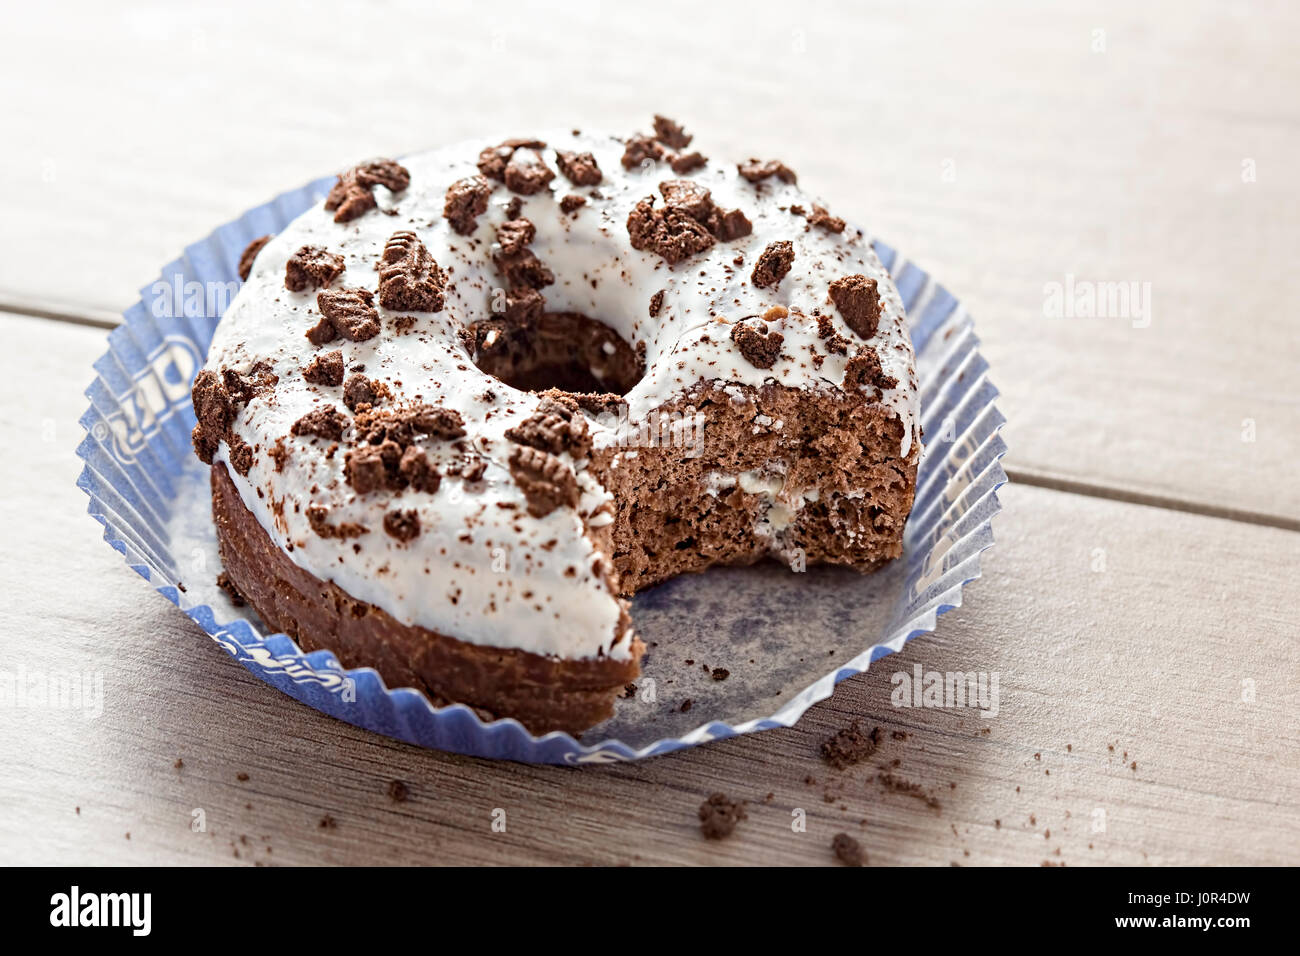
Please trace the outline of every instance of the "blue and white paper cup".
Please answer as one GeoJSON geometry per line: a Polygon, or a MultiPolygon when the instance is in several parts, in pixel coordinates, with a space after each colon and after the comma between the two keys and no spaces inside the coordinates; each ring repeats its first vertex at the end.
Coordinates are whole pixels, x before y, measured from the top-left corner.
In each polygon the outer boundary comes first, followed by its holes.
{"type": "Polygon", "coordinates": [[[388,688],[372,668],[344,669],[330,651],[304,654],[287,635],[269,633],[249,608],[235,607],[214,584],[219,568],[207,470],[192,454],[190,386],[205,356],[218,319],[238,289],[237,262],[250,240],[279,231],[322,198],[335,180],[328,176],[256,208],[185,250],[124,314],[125,323],[112,332],[87,394],[91,404],[80,421],[87,433],[77,452],[86,464],[78,481],[107,540],[134,569],[255,675],[299,701],[349,723],[417,745],[478,756],[544,763],[577,764],[635,760],[733,736],[793,725],[811,705],[830,696],[836,684],[936,626],[937,616],[961,604],[963,586],[980,575],[980,554],[992,545],[991,520],[1000,509],[996,491],[1006,480],[996,396],[968,314],[952,295],[886,244],[873,243],[904,301],[917,360],[925,441],[902,559],[870,576],[835,568],[814,568],[797,575],[776,564],[683,576],[635,597],[632,612],[649,647],[636,693],[619,701],[616,716],[576,738],[558,731],[535,737],[513,718],[486,722],[465,705],[436,707],[416,688],[388,688]],[[725,682],[712,679],[715,667],[730,672],[725,682]],[[826,661],[842,661],[827,673],[826,661]]]}

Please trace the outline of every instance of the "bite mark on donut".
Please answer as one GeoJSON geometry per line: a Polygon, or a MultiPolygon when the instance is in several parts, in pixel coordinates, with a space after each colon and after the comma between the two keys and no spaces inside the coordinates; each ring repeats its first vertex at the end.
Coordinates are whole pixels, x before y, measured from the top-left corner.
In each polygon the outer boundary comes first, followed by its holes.
{"type": "Polygon", "coordinates": [[[446,277],[423,243],[414,232],[403,230],[393,234],[384,247],[379,268],[379,302],[384,308],[403,311],[438,312],[443,310],[446,277]]]}
{"type": "Polygon", "coordinates": [[[875,279],[858,274],[838,278],[829,285],[830,297],[850,328],[859,336],[865,339],[873,337],[877,331],[882,304],[875,279]]]}
{"type": "Polygon", "coordinates": [[[331,253],[319,246],[303,245],[286,261],[285,287],[290,291],[301,292],[309,288],[317,288],[328,285],[344,271],[345,261],[341,255],[331,253]]]}
{"type": "Polygon", "coordinates": [[[326,198],[324,209],[335,212],[334,221],[340,224],[356,218],[378,205],[372,192],[375,185],[382,185],[395,193],[403,191],[410,185],[410,172],[392,159],[377,159],[362,163],[342,173],[326,198]]]}

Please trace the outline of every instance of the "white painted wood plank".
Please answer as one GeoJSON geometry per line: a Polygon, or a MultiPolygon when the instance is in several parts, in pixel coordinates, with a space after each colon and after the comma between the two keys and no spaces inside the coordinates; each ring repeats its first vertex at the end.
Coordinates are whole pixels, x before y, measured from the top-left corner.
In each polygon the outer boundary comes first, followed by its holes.
{"type": "Polygon", "coordinates": [[[103,342],[95,330],[46,321],[0,317],[0,335],[26,343],[29,359],[0,381],[0,442],[14,453],[0,475],[0,520],[8,531],[0,571],[7,585],[0,611],[5,670],[102,672],[105,704],[101,717],[31,708],[0,707],[0,855],[12,863],[828,863],[832,835],[847,831],[863,842],[873,863],[1098,864],[1293,863],[1300,858],[1300,638],[1295,621],[1300,534],[1031,488],[1010,487],[984,577],[941,625],[810,711],[798,726],[633,765],[573,770],[505,764],[428,752],[374,736],[317,714],[253,679],[102,544],[75,482],[80,387],[103,342]],[[917,665],[939,671],[982,671],[999,674],[999,716],[985,720],[969,709],[899,709],[890,705],[891,676],[917,665]],[[816,755],[821,740],[855,718],[884,729],[886,741],[869,763],[833,773],[816,755]],[[715,789],[752,801],[748,818],[726,842],[704,842],[694,820],[699,802],[715,789]],[[883,787],[878,775],[891,773],[937,798],[940,808],[883,787]],[[385,791],[393,778],[409,784],[411,799],[393,804],[385,791]],[[789,829],[794,809],[807,811],[807,833],[789,829]],[[496,808],[507,812],[506,833],[489,828],[496,808]],[[195,809],[205,811],[206,831],[190,830],[195,809]]]}

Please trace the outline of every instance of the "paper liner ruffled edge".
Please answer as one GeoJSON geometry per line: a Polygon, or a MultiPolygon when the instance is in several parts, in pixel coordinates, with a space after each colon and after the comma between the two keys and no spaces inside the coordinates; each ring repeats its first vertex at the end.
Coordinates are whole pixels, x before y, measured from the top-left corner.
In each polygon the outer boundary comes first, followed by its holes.
{"type": "Polygon", "coordinates": [[[186,606],[183,592],[169,582],[183,580],[167,547],[165,508],[190,451],[189,433],[194,420],[188,399],[189,382],[203,358],[216,321],[172,296],[183,307],[176,316],[157,306],[177,280],[228,282],[235,275],[239,254],[251,239],[277,232],[325,195],[333,177],[316,181],[253,210],[185,250],[183,257],[164,267],[161,281],[141,290],[141,301],[124,313],[125,322],[109,335],[108,351],[95,364],[97,376],[85,392],[92,403],[80,420],[87,433],[76,452],[85,463],[77,485],[90,496],[88,512],[105,527],[103,536],[131,567],[258,677],[297,700],[349,723],[421,746],[498,759],[571,765],[635,760],[756,731],[792,726],[810,706],[831,696],[836,685],[937,626],[938,617],[961,604],[963,587],[980,576],[980,555],[993,544],[991,521],[1001,508],[996,492],[1008,479],[1000,463],[1007,449],[999,433],[1004,420],[992,402],[996,396],[968,314],[950,293],[884,243],[873,243],[905,302],[922,384],[922,427],[929,438],[918,473],[916,503],[904,535],[908,569],[928,541],[917,582],[909,579],[910,603],[888,635],[789,699],[775,714],[735,724],[712,720],[679,737],[666,737],[637,749],[613,738],[586,745],[563,731],[534,736],[512,717],[486,722],[464,704],[435,707],[422,692],[411,688],[389,689],[373,668],[344,669],[328,650],[306,654],[284,633],[262,637],[245,617],[222,622],[207,604],[186,606]],[[340,711],[344,692],[355,698],[340,711]]]}

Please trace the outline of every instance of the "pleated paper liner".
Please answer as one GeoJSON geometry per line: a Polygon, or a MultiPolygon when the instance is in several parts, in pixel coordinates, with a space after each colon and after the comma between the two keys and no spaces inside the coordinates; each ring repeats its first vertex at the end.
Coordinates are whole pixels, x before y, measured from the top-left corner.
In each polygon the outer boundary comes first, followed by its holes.
{"type": "Polygon", "coordinates": [[[96,362],[78,455],[86,462],[78,483],[89,496],[89,510],[126,562],[255,675],[306,705],[366,729],[430,748],[519,761],[573,764],[634,760],[732,736],[794,724],[811,705],[831,695],[835,685],[936,626],[937,617],[961,603],[963,586],[980,575],[980,554],[993,544],[990,522],[1000,507],[995,490],[1006,481],[996,396],[968,314],[951,294],[885,244],[874,244],[905,302],[918,363],[925,444],[903,558],[873,575],[818,567],[798,575],[775,563],[682,576],[635,598],[632,615],[649,647],[635,694],[620,700],[615,717],[577,738],[559,731],[536,737],[511,718],[486,722],[466,706],[436,707],[415,688],[388,688],[372,668],[343,669],[331,652],[304,653],[284,634],[269,634],[249,608],[236,608],[214,584],[219,569],[206,469],[192,454],[190,386],[205,357],[220,312],[238,288],[238,257],[252,239],[278,231],[325,196],[332,176],[281,196],[222,227],[167,266],[109,337],[108,351],[96,362]]]}

